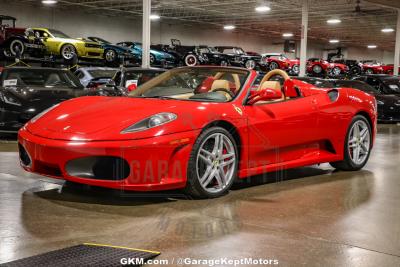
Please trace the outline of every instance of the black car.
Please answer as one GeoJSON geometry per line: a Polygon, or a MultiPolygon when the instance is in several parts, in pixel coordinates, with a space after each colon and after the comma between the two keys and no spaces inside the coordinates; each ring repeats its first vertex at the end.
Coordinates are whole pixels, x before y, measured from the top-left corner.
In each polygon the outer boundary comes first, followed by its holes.
{"type": "Polygon", "coordinates": [[[378,106],[378,120],[384,122],[400,122],[400,81],[399,77],[389,75],[385,75],[365,75],[354,78],[355,81],[360,81],[364,82],[369,85],[369,88],[375,89],[374,94],[377,100],[378,106]]]}
{"type": "Polygon", "coordinates": [[[132,68],[123,68],[116,72],[113,78],[106,84],[94,90],[89,93],[91,95],[114,96],[125,96],[142,84],[148,81],[162,73],[166,71],[165,69],[157,68],[142,68],[134,67],[132,68]]]}
{"type": "Polygon", "coordinates": [[[5,68],[2,72],[0,78],[0,132],[7,133],[17,132],[25,123],[41,112],[65,100],[80,96],[85,94],[84,88],[76,77],[70,71],[66,70],[46,68],[14,67],[12,68],[5,68]]]}
{"type": "Polygon", "coordinates": [[[229,65],[241,67],[244,67],[248,69],[264,68],[263,63],[261,63],[261,56],[253,55],[248,55],[243,49],[239,47],[229,46],[215,46],[216,50],[221,53],[227,56],[228,61],[229,65]]]}

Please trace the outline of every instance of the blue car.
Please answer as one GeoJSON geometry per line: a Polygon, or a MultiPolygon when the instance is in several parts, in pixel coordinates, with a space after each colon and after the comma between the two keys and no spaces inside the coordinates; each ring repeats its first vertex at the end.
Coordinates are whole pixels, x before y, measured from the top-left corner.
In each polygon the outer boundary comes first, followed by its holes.
{"type": "Polygon", "coordinates": [[[103,49],[104,49],[104,59],[108,64],[113,65],[114,65],[123,61],[127,63],[138,63],[141,61],[141,57],[138,57],[137,53],[135,53],[130,49],[124,46],[119,45],[117,44],[113,44],[110,42],[98,37],[88,37],[86,38],[90,40],[101,44],[103,49]]]}
{"type": "MultiPolygon", "coordinates": [[[[164,52],[151,49],[150,50],[150,63],[152,66],[156,66],[169,67],[175,66],[175,57],[169,54],[164,52]]],[[[140,57],[140,61],[141,61],[142,51],[142,44],[138,42],[134,42],[124,41],[125,42],[120,42],[116,44],[118,45],[128,47],[136,55],[140,57]]]]}

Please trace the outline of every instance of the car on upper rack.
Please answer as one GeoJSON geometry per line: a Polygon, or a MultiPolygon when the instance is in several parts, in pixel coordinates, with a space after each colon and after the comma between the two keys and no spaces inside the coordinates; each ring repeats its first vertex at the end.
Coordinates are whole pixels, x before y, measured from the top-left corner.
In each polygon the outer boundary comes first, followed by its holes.
{"type": "Polygon", "coordinates": [[[63,101],[80,96],[85,95],[85,90],[78,80],[71,72],[67,70],[47,68],[31,67],[11,67],[9,68],[4,68],[0,76],[0,133],[8,133],[17,132],[24,124],[43,111],[63,101]]]}
{"type": "Polygon", "coordinates": [[[257,77],[257,71],[240,68],[214,66],[179,67],[165,72],[138,87],[127,97],[81,97],[54,106],[34,118],[19,131],[18,143],[21,166],[27,171],[59,179],[95,186],[134,191],[153,191],[179,189],[196,198],[209,198],[218,197],[228,192],[235,180],[263,173],[328,162],[337,169],[349,171],[360,170],[367,163],[376,135],[376,102],[373,96],[352,88],[318,88],[310,84],[291,78],[283,70],[274,70],[264,75],[257,90],[252,90],[252,85],[257,77]],[[284,80],[284,85],[269,78],[280,74],[284,80]]]}
{"type": "Polygon", "coordinates": [[[343,64],[347,66],[351,75],[360,75],[362,72],[362,65],[359,61],[351,59],[346,59],[340,58],[342,59],[335,59],[330,62],[334,63],[343,64]]]}
{"type": "Polygon", "coordinates": [[[40,39],[35,37],[32,30],[28,28],[16,28],[16,18],[9,16],[0,15],[0,57],[15,57],[19,55],[22,56],[28,55],[31,56],[39,57],[43,55],[45,50],[45,47],[40,39]]]}
{"type": "MultiPolygon", "coordinates": [[[[400,89],[397,93],[393,92],[390,92],[375,88],[367,83],[361,80],[332,80],[331,82],[337,87],[341,87],[352,88],[357,89],[372,95],[376,98],[378,111],[378,116],[377,118],[378,122],[400,122],[400,89]]],[[[400,88],[400,84],[398,81],[397,84],[398,88],[400,88]]],[[[391,85],[396,83],[390,82],[391,85]]],[[[393,81],[395,79],[388,79],[393,81]]]]}
{"type": "Polygon", "coordinates": [[[117,65],[121,63],[128,64],[136,64],[140,61],[138,55],[132,52],[132,50],[124,46],[116,45],[106,40],[99,37],[87,37],[88,40],[101,44],[102,48],[104,49],[104,53],[103,56],[106,63],[110,65],[117,65]]]}
{"type": "Polygon", "coordinates": [[[41,39],[46,47],[46,55],[51,56],[49,55],[59,56],[66,61],[71,61],[76,56],[81,59],[102,60],[103,58],[104,50],[101,44],[97,42],[90,41],[80,38],[72,38],[62,32],[58,30],[46,28],[32,28],[33,31],[36,37],[41,39]]]}
{"type": "Polygon", "coordinates": [[[289,75],[298,75],[299,73],[300,60],[298,59],[289,59],[286,55],[279,53],[265,53],[263,54],[262,55],[262,61],[266,63],[268,65],[269,69],[269,70],[280,69],[287,71],[289,75]]]}
{"type": "Polygon", "coordinates": [[[330,63],[327,61],[323,59],[317,58],[310,58],[307,62],[307,73],[314,76],[325,76],[334,77],[343,76],[347,74],[348,74],[349,69],[346,65],[338,63],[330,63]]]}
{"type": "Polygon", "coordinates": [[[384,73],[384,69],[381,63],[380,63],[375,60],[362,60],[360,61],[361,65],[362,73],[369,74],[382,74],[384,73]]]}
{"type": "Polygon", "coordinates": [[[110,79],[104,84],[95,88],[92,87],[92,89],[89,95],[114,96],[126,96],[132,91],[136,90],[138,86],[152,79],[157,76],[166,71],[165,69],[157,68],[148,68],[132,67],[130,68],[122,68],[116,71],[112,78],[110,79]]]}
{"type": "Polygon", "coordinates": [[[80,81],[82,85],[86,88],[95,89],[102,85],[103,85],[110,81],[114,76],[118,69],[114,68],[104,67],[79,67],[74,73],[80,81]]]}
{"type": "MultiPolygon", "coordinates": [[[[165,52],[152,49],[150,49],[150,64],[153,66],[160,66],[164,68],[173,67],[175,66],[175,57],[165,52]]],[[[142,56],[142,44],[138,42],[137,42],[123,41],[125,42],[120,42],[116,44],[124,47],[128,47],[139,59],[139,63],[141,62],[142,56]]]]}
{"type": "Polygon", "coordinates": [[[240,67],[244,67],[248,69],[252,69],[261,68],[265,69],[266,68],[265,63],[261,62],[261,56],[248,55],[242,48],[233,46],[215,46],[216,50],[221,53],[227,56],[228,62],[229,65],[234,66],[240,67]]]}
{"type": "MultiPolygon", "coordinates": [[[[392,64],[382,64],[383,73],[386,74],[393,75],[394,71],[394,65],[392,64]]],[[[400,66],[399,68],[399,74],[400,72],[400,66]]]]}

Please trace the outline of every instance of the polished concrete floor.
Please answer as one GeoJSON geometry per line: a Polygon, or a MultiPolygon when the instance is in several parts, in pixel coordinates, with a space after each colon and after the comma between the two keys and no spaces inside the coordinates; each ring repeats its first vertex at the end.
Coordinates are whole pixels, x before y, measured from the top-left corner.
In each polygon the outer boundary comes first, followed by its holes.
{"type": "Polygon", "coordinates": [[[15,143],[8,141],[0,143],[0,263],[85,242],[92,242],[162,251],[161,259],[185,257],[210,259],[224,257],[235,259],[249,257],[278,259],[281,266],[400,266],[400,125],[381,125],[373,153],[367,166],[360,172],[336,172],[326,164],[292,170],[282,173],[273,173],[263,177],[256,177],[235,186],[228,196],[211,200],[187,200],[179,196],[163,197],[152,195],[125,194],[113,191],[81,188],[73,186],[64,186],[51,180],[24,172],[19,168],[15,143]]]}

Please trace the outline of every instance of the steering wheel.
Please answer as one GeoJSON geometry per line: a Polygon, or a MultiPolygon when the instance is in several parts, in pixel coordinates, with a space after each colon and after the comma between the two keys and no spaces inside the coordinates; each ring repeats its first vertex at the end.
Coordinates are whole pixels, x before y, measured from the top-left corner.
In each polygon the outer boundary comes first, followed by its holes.
{"type": "Polygon", "coordinates": [[[291,79],[288,74],[284,71],[280,69],[276,69],[268,72],[263,78],[260,83],[259,88],[260,89],[263,83],[270,80],[270,78],[276,75],[282,76],[281,77],[285,80],[283,81],[291,80],[291,79]]]}
{"type": "Polygon", "coordinates": [[[232,100],[235,96],[233,92],[224,88],[217,88],[209,92],[220,92],[226,97],[227,101],[228,101],[232,100]]]}

